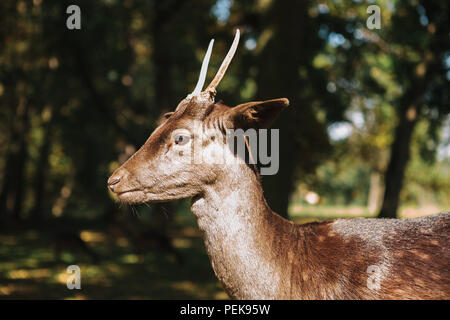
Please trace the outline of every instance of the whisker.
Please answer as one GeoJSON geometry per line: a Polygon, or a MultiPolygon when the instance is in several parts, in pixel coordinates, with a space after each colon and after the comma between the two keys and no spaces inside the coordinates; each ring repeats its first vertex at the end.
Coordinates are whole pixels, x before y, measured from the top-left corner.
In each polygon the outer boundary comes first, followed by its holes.
{"type": "Polygon", "coordinates": [[[169,219],[169,214],[168,214],[169,212],[167,208],[163,205],[160,205],[160,208],[163,210],[161,210],[164,214],[166,217],[168,221],[169,219]]]}
{"type": "Polygon", "coordinates": [[[136,208],[132,205],[130,205],[131,210],[133,218],[134,217],[136,217],[136,208]]]}

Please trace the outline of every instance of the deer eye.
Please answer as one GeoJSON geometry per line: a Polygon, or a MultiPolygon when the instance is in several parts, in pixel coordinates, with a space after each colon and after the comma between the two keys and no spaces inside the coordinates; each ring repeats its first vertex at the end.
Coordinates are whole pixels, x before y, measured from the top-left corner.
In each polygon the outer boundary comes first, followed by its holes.
{"type": "Polygon", "coordinates": [[[190,139],[190,136],[185,134],[178,134],[174,136],[174,140],[175,144],[180,145],[184,145],[188,143],[190,139]]]}

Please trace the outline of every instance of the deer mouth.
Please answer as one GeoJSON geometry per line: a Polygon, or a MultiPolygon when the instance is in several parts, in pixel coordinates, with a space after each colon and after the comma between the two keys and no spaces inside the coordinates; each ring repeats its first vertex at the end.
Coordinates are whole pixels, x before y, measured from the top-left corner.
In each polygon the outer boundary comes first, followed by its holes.
{"type": "Polygon", "coordinates": [[[118,198],[121,202],[130,203],[136,204],[144,202],[145,193],[142,191],[138,189],[133,189],[129,190],[118,192],[116,194],[118,198]]]}
{"type": "Polygon", "coordinates": [[[118,192],[117,195],[118,196],[120,197],[121,196],[132,193],[137,191],[139,190],[130,190],[126,191],[118,192]]]}

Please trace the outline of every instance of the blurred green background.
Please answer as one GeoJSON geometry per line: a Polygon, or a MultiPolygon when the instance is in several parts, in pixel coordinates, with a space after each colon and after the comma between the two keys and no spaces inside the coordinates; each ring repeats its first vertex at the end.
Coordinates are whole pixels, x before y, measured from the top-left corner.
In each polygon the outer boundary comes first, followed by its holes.
{"type": "Polygon", "coordinates": [[[114,201],[106,187],[106,181],[111,173],[145,142],[162,113],[172,110],[195,86],[204,53],[211,38],[216,40],[208,74],[211,79],[229,48],[236,28],[242,31],[240,46],[228,72],[218,89],[218,97],[231,107],[245,101],[287,97],[292,103],[273,126],[280,129],[280,171],[276,176],[263,176],[265,194],[271,207],[280,214],[299,223],[317,220],[347,217],[413,217],[447,211],[450,206],[450,55],[449,2],[441,0],[405,1],[385,0],[375,1],[353,0],[344,1],[204,0],[187,1],[101,0],[97,1],[1,0],[0,9],[0,298],[112,299],[121,298],[177,299],[182,298],[227,299],[212,271],[188,201],[157,205],[123,206],[114,201]],[[82,271],[82,290],[67,290],[66,266],[78,264],[82,271]],[[81,30],[68,30],[66,8],[75,3],[81,8],[81,30]],[[371,14],[366,9],[373,4],[378,5],[381,13],[381,28],[370,30],[365,23],[371,14]]]}

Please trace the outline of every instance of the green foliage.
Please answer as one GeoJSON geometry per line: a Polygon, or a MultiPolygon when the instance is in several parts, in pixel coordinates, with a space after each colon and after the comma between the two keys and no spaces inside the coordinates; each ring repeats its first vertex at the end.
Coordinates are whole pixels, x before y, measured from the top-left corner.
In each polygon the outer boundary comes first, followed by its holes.
{"type": "MultiPolygon", "coordinates": [[[[287,97],[292,105],[279,117],[281,166],[278,176],[263,178],[268,203],[287,210],[290,191],[295,190],[290,212],[295,216],[327,218],[376,214],[367,209],[371,192],[376,188],[378,200],[382,199],[383,179],[376,185],[371,184],[371,176],[386,176],[403,118],[413,122],[413,135],[407,142],[406,162],[398,166],[405,170],[400,199],[401,207],[433,207],[428,211],[448,210],[450,203],[449,116],[450,44],[447,0],[412,1],[380,0],[382,26],[380,30],[366,29],[367,7],[372,1],[338,1],[210,0],[178,1],[174,0],[76,1],[82,12],[82,30],[70,31],[65,26],[69,1],[8,0],[0,2],[0,176],[0,227],[11,221],[26,223],[40,219],[52,222],[62,220],[63,225],[94,223],[93,230],[107,234],[104,222],[137,211],[144,226],[159,226],[155,216],[163,213],[154,207],[120,208],[107,191],[106,180],[111,173],[144,143],[162,113],[173,109],[194,87],[208,41],[214,36],[215,46],[207,78],[212,78],[226,53],[235,28],[241,28],[242,40],[236,56],[219,88],[218,98],[231,106],[247,101],[287,97]],[[319,205],[305,205],[304,195],[311,190],[320,196],[319,205]],[[333,136],[336,128],[348,128],[346,137],[333,136]],[[296,214],[295,206],[304,208],[296,214]]],[[[211,298],[220,293],[197,236],[184,251],[195,260],[182,272],[157,254],[148,254],[154,266],[137,263],[135,253],[117,247],[101,266],[88,266],[87,280],[95,287],[85,297],[150,297],[211,298]],[[100,268],[107,271],[109,281],[95,283],[100,268]],[[197,284],[184,282],[194,274],[197,284]],[[120,289],[109,294],[112,285],[120,289]]],[[[44,229],[2,230],[0,238],[0,295],[15,288],[19,290],[5,295],[16,297],[36,297],[35,288],[42,288],[59,298],[58,266],[50,265],[51,255],[44,229]],[[31,294],[20,293],[20,288],[29,288],[31,278],[31,294]]],[[[176,224],[190,230],[196,227],[186,200],[174,204],[167,217],[177,212],[176,224]]],[[[63,255],[64,262],[71,262],[76,256],[69,252],[63,255]]]]}
{"type": "Polygon", "coordinates": [[[405,204],[417,206],[424,206],[432,204],[437,204],[444,210],[450,206],[450,200],[448,196],[450,193],[450,158],[445,158],[439,161],[435,161],[436,157],[436,151],[435,140],[428,135],[430,123],[424,119],[417,126],[415,133],[414,142],[412,145],[412,153],[413,155],[406,172],[406,180],[408,183],[402,191],[402,198],[405,204]]]}

